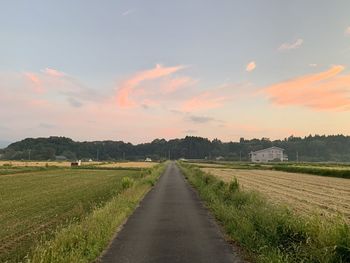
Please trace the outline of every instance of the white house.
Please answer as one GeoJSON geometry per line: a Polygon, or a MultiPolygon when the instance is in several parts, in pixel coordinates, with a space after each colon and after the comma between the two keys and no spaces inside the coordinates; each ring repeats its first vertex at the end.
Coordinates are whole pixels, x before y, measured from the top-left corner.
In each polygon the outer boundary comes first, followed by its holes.
{"type": "Polygon", "coordinates": [[[288,161],[288,159],[287,155],[283,154],[284,149],[277,147],[273,146],[275,147],[272,147],[256,151],[249,154],[252,162],[261,162],[280,161],[288,161]]]}

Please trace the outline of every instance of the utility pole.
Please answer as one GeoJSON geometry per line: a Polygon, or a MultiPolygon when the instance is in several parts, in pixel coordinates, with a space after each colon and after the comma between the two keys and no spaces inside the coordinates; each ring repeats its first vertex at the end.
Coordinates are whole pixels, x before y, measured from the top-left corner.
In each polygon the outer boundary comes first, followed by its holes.
{"type": "Polygon", "coordinates": [[[297,164],[299,162],[299,158],[298,151],[296,153],[297,164]]]}

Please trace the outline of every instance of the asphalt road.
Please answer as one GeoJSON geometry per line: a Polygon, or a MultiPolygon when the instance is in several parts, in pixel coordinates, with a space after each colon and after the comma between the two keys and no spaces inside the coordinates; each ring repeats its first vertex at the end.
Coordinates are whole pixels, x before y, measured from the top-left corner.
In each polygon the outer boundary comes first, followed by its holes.
{"type": "Polygon", "coordinates": [[[176,165],[171,162],[157,184],[146,196],[118,234],[100,260],[105,263],[118,262],[138,263],[140,262],[155,263],[192,262],[190,263],[201,262],[218,262],[222,263],[237,262],[242,262],[236,254],[231,246],[224,239],[216,223],[207,210],[203,206],[196,193],[187,182],[176,165]]]}

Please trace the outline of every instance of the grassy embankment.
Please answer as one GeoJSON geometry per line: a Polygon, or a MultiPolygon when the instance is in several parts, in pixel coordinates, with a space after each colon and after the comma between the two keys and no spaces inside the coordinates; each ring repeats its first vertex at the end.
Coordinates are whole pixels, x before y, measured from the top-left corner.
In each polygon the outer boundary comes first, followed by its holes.
{"type": "Polygon", "coordinates": [[[146,192],[151,188],[162,171],[164,165],[160,165],[152,169],[140,170],[96,170],[74,169],[59,169],[12,174],[0,176],[0,218],[2,226],[0,230],[0,262],[7,262],[90,262],[99,256],[120,224],[126,219],[146,192]]]}
{"type": "Polygon", "coordinates": [[[211,175],[205,173],[197,168],[187,164],[181,163],[180,165],[181,169],[188,180],[198,191],[201,197],[220,223],[222,224],[229,238],[239,243],[241,247],[245,249],[252,259],[257,262],[338,262],[350,262],[350,227],[343,221],[339,220],[330,222],[317,217],[305,217],[295,214],[287,208],[278,206],[268,202],[265,198],[254,192],[241,191],[237,180],[234,180],[230,183],[225,183],[211,175]]]}

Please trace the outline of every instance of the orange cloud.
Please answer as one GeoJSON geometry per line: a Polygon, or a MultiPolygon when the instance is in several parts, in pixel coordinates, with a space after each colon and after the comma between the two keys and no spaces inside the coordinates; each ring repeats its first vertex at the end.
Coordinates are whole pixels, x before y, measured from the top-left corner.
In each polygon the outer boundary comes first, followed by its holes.
{"type": "Polygon", "coordinates": [[[256,68],[256,64],[255,61],[253,61],[249,63],[246,67],[246,71],[250,72],[254,70],[256,68]]]}
{"type": "Polygon", "coordinates": [[[184,66],[166,67],[160,66],[162,65],[157,64],[155,68],[150,70],[143,71],[136,74],[122,83],[121,84],[117,92],[117,103],[120,107],[125,108],[130,108],[136,106],[136,102],[130,98],[134,90],[138,85],[144,81],[158,79],[172,74],[184,68],[184,66]]]}
{"type": "Polygon", "coordinates": [[[350,110],[350,75],[339,75],[344,69],[344,67],[340,65],[335,65],[328,70],[320,73],[307,75],[272,85],[266,88],[262,91],[271,101],[274,104],[283,106],[290,105],[299,105],[314,109],[315,110],[350,110]]]}
{"type": "Polygon", "coordinates": [[[302,41],[304,40],[300,38],[298,39],[293,43],[284,43],[277,49],[280,51],[286,51],[294,49],[300,48],[304,41],[302,41]]]}

